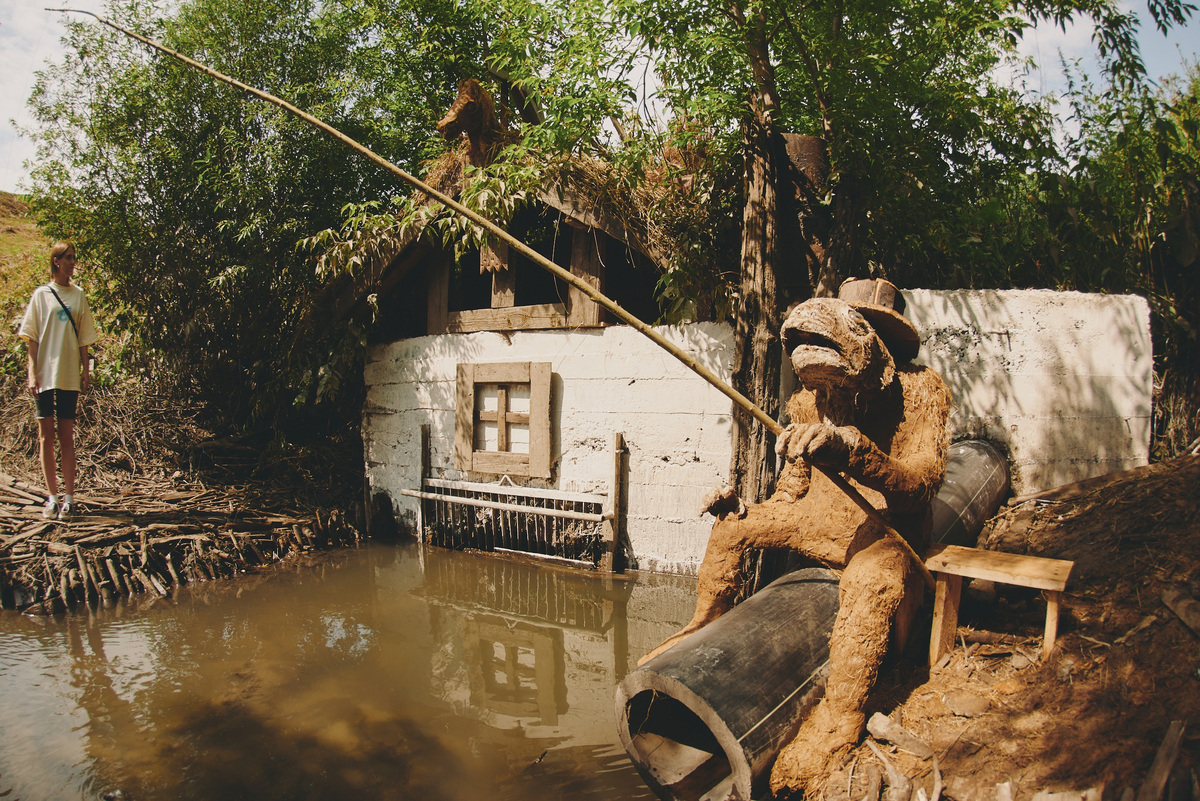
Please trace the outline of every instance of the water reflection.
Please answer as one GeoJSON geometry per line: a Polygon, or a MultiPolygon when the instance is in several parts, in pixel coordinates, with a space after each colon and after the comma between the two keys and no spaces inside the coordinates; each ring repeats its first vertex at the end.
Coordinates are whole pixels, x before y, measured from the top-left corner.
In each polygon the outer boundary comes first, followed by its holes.
{"type": "Polygon", "coordinates": [[[651,798],[616,740],[612,689],[642,653],[687,620],[694,602],[693,580],[648,576],[625,580],[503,561],[496,557],[428,549],[377,547],[322,556],[309,566],[227,582],[191,585],[169,600],[140,599],[107,609],[50,619],[0,614],[0,798],[95,798],[118,788],[130,798],[481,798],[651,798]]]}

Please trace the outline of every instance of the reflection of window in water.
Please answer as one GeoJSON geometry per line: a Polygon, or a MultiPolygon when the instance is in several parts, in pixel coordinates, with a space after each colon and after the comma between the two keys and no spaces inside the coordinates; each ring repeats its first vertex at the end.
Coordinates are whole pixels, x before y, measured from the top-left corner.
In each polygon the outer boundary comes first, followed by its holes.
{"type": "Polygon", "coordinates": [[[535,675],[535,655],[533,649],[520,646],[509,646],[500,642],[492,642],[490,654],[487,642],[481,642],[481,652],[484,660],[483,671],[486,693],[489,698],[499,702],[508,702],[523,706],[532,704],[532,712],[536,713],[537,689],[535,675]]]}
{"type": "Polygon", "coordinates": [[[519,624],[512,626],[501,618],[472,618],[464,621],[463,632],[468,653],[475,649],[477,668],[472,669],[471,692],[473,705],[503,715],[520,718],[533,718],[544,725],[557,725],[559,715],[567,711],[562,633],[560,629],[519,624]]]}
{"type": "MultiPolygon", "coordinates": [[[[633,581],[598,578],[595,574],[541,568],[525,562],[430,549],[423,566],[424,580],[419,593],[430,601],[430,620],[438,657],[432,661],[431,685],[435,695],[453,706],[459,714],[475,717],[500,730],[535,725],[591,729],[597,716],[609,713],[612,687],[623,678],[630,662],[624,611],[633,588],[633,581]]],[[[691,606],[681,610],[690,616],[691,606]]]]}

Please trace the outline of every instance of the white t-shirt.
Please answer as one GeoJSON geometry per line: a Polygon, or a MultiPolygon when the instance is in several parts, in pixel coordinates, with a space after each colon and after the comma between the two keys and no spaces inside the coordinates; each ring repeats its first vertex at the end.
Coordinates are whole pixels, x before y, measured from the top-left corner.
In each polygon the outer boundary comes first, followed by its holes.
{"type": "Polygon", "coordinates": [[[51,389],[79,391],[81,387],[80,347],[93,345],[98,340],[89,306],[82,288],[74,284],[66,287],[51,282],[34,290],[18,332],[22,339],[37,343],[38,351],[36,368],[39,387],[43,391],[51,389]],[[77,336],[70,319],[52,292],[51,288],[68,308],[78,330],[77,336]]]}

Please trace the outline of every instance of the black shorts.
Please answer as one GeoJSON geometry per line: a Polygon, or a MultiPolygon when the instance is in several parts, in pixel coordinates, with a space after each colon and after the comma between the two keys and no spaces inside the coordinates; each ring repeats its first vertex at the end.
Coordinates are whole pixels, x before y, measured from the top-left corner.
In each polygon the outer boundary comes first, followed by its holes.
{"type": "Polygon", "coordinates": [[[36,399],[37,411],[36,415],[37,419],[54,418],[61,420],[75,420],[79,391],[53,389],[40,392],[36,399]]]}

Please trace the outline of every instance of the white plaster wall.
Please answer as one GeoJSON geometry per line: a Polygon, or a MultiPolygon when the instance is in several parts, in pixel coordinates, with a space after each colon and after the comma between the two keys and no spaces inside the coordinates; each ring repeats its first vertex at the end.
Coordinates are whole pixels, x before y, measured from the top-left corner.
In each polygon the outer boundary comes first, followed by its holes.
{"type": "MultiPolygon", "coordinates": [[[[419,481],[420,425],[431,424],[431,471],[435,477],[462,479],[453,459],[455,379],[457,362],[543,361],[552,363],[551,416],[554,487],[571,491],[606,491],[613,465],[609,450],[612,432],[623,432],[629,453],[626,528],[638,569],[693,573],[701,560],[712,521],[696,515],[701,497],[711,488],[726,483],[732,438],[730,401],[639,332],[625,326],[583,331],[546,331],[428,336],[371,348],[366,367],[367,398],[364,419],[367,476],[373,492],[388,492],[399,514],[415,520],[416,500],[398,494],[401,488],[416,488],[419,481]]],[[[657,330],[727,381],[732,365],[732,333],[727,325],[697,324],[657,330]]]]}
{"type": "Polygon", "coordinates": [[[918,360],[938,370],[951,388],[956,403],[951,420],[957,435],[984,437],[1006,446],[1012,461],[1015,494],[1034,492],[1090,477],[1146,464],[1149,457],[1153,373],[1149,305],[1143,297],[1044,291],[944,291],[906,290],[907,314],[923,336],[918,360]]]}

